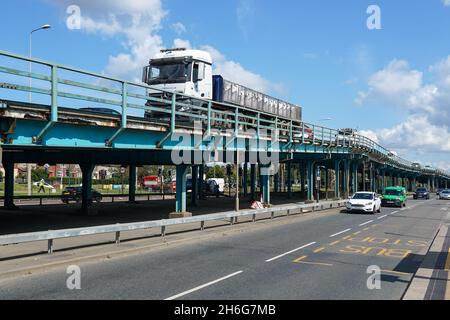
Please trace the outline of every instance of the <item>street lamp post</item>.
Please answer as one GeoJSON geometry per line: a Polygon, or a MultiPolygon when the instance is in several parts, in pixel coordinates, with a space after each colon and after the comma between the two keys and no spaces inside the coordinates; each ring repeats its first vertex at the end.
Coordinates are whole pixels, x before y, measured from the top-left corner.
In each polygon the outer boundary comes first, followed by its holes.
{"type": "MultiPolygon", "coordinates": [[[[31,31],[29,35],[29,57],[31,60],[32,56],[32,34],[37,31],[51,28],[50,24],[45,24],[40,27],[31,31]]],[[[27,182],[28,196],[32,196],[32,191],[31,170],[31,164],[27,163],[27,182]]],[[[28,93],[29,103],[33,102],[32,101],[32,95],[31,90],[32,80],[31,76],[32,68],[32,64],[30,60],[29,63],[29,95],[28,93]]]]}

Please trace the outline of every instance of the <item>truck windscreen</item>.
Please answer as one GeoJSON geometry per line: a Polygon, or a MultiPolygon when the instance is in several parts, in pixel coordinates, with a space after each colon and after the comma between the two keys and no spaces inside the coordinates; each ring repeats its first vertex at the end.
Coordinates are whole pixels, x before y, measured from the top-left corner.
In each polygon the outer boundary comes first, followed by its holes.
{"type": "Polygon", "coordinates": [[[190,77],[190,64],[179,62],[176,63],[172,62],[163,64],[165,63],[152,64],[149,69],[148,80],[149,85],[161,84],[170,83],[182,83],[187,81],[190,77]]]}

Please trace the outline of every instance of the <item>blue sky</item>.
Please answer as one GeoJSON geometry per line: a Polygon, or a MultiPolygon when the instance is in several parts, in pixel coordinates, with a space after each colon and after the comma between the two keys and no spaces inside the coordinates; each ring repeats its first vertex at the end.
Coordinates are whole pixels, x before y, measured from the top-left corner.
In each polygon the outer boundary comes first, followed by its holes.
{"type": "Polygon", "coordinates": [[[217,69],[247,84],[303,106],[305,122],[319,123],[320,119],[331,117],[332,121],[322,122],[325,126],[357,128],[407,158],[450,168],[450,84],[450,0],[371,0],[291,0],[277,1],[261,0],[195,1],[173,0],[101,0],[97,1],[77,0],[24,0],[3,2],[0,24],[1,50],[27,54],[29,31],[45,23],[51,24],[53,29],[33,34],[33,56],[72,66],[126,78],[138,78],[141,67],[150,56],[162,47],[171,47],[175,44],[186,44],[195,48],[208,48],[218,60],[217,69]],[[81,30],[69,30],[66,25],[67,5],[78,4],[83,18],[81,30]],[[366,25],[367,9],[373,3],[381,8],[382,30],[369,30],[366,25]],[[133,22],[132,17],[139,18],[139,22],[133,22]]]}

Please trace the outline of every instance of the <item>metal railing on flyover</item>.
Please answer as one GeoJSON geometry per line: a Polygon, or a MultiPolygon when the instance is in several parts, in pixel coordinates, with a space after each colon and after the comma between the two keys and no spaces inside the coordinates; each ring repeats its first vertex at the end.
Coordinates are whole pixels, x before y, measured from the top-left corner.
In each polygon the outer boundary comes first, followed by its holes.
{"type": "Polygon", "coordinates": [[[252,217],[253,222],[257,221],[259,217],[269,214],[271,219],[281,216],[286,216],[304,213],[307,211],[315,211],[326,210],[334,208],[339,208],[345,205],[346,200],[341,200],[337,201],[330,201],[318,203],[290,205],[263,209],[236,211],[196,216],[191,217],[135,223],[107,225],[101,226],[81,228],[28,233],[6,235],[0,236],[0,246],[11,245],[41,241],[47,241],[48,254],[52,254],[54,249],[54,240],[96,235],[114,233],[115,237],[114,241],[119,244],[121,240],[121,233],[126,232],[156,228],[161,228],[161,237],[166,236],[166,227],[195,223],[200,223],[200,229],[204,231],[206,222],[211,221],[228,221],[231,225],[237,222],[237,218],[252,217]]]}
{"type": "MultiPolygon", "coordinates": [[[[367,137],[361,135],[310,124],[294,119],[285,118],[263,111],[230,104],[214,102],[189,96],[179,93],[170,92],[151,87],[146,84],[127,81],[99,74],[41,60],[0,51],[0,58],[36,64],[41,68],[47,68],[47,74],[28,72],[26,67],[19,69],[0,65],[0,73],[15,77],[31,79],[50,84],[45,87],[30,86],[24,83],[11,83],[9,77],[6,82],[0,82],[0,89],[39,94],[50,97],[50,113],[49,122],[33,139],[35,143],[39,144],[45,134],[58,120],[59,99],[66,99],[76,104],[82,102],[95,103],[121,109],[121,116],[120,127],[106,142],[106,147],[114,147],[114,141],[127,127],[127,116],[129,111],[140,112],[156,112],[167,115],[169,130],[165,138],[159,142],[158,147],[162,147],[175,131],[177,127],[177,119],[181,117],[200,122],[207,138],[216,134],[214,129],[234,129],[234,134],[236,138],[241,130],[255,131],[255,139],[260,140],[263,136],[263,130],[280,133],[279,137],[287,142],[287,147],[297,144],[308,144],[325,146],[330,149],[345,148],[350,152],[361,152],[367,154],[374,154],[387,164],[409,171],[425,173],[424,169],[415,167],[411,162],[401,158],[367,137]],[[92,81],[86,82],[79,79],[87,76],[92,81]],[[160,93],[159,97],[149,95],[149,92],[160,93]],[[67,73],[64,77],[59,73],[67,73]]],[[[450,178],[450,173],[443,171],[435,170],[431,174],[450,178]]]]}

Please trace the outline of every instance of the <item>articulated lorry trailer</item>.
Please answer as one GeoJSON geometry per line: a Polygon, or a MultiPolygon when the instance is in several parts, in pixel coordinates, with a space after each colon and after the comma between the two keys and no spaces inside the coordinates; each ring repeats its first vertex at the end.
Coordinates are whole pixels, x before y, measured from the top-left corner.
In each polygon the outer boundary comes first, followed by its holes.
{"type": "MultiPolygon", "coordinates": [[[[263,112],[279,117],[301,122],[302,118],[302,108],[298,106],[270,96],[225,79],[219,75],[213,75],[212,67],[213,61],[211,56],[208,52],[199,50],[188,50],[181,48],[163,50],[154,57],[144,69],[143,74],[143,81],[156,90],[148,90],[148,95],[159,100],[150,102],[146,105],[151,108],[145,112],[145,118],[153,121],[158,120],[162,121],[170,118],[170,113],[160,111],[168,108],[167,101],[171,101],[171,93],[178,93],[177,101],[189,105],[194,105],[200,107],[207,107],[209,101],[216,102],[215,107],[221,108],[221,103],[233,104],[258,112],[263,112]],[[165,90],[167,92],[162,92],[157,90],[165,90]],[[159,109],[155,111],[152,107],[159,109]]],[[[188,106],[177,108],[182,112],[192,112],[188,106]]],[[[213,125],[220,126],[225,121],[213,121],[213,125]]],[[[225,105],[222,105],[224,111],[226,111],[225,105]]],[[[219,117],[213,114],[213,118],[219,117]]]]}

